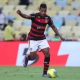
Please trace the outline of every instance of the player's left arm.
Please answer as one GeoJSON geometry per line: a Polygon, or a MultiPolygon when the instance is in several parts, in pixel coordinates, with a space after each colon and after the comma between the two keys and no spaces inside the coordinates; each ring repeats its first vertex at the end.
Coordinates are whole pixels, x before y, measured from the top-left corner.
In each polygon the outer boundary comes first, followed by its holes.
{"type": "Polygon", "coordinates": [[[48,23],[50,27],[51,25],[52,30],[57,34],[58,34],[61,39],[61,40],[65,40],[60,34],[58,31],[58,30],[54,25],[52,20],[49,16],[49,22],[48,23]]]}
{"type": "Polygon", "coordinates": [[[61,40],[65,40],[60,34],[57,29],[53,24],[51,27],[56,34],[58,34],[61,39],[61,40]]]}

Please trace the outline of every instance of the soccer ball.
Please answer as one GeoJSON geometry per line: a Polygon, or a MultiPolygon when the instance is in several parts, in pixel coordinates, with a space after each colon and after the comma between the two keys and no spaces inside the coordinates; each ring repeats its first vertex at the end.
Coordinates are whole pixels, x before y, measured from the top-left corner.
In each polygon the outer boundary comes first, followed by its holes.
{"type": "Polygon", "coordinates": [[[47,72],[48,76],[51,78],[56,78],[57,77],[57,73],[56,69],[49,69],[47,72]]]}

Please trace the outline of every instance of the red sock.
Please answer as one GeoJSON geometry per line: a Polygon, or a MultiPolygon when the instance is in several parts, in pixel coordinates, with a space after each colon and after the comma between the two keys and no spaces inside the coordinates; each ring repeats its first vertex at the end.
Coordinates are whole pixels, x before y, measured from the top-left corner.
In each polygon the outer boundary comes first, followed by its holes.
{"type": "Polygon", "coordinates": [[[50,57],[46,57],[44,61],[44,64],[43,75],[46,74],[47,74],[47,69],[48,71],[49,65],[50,57]]]}

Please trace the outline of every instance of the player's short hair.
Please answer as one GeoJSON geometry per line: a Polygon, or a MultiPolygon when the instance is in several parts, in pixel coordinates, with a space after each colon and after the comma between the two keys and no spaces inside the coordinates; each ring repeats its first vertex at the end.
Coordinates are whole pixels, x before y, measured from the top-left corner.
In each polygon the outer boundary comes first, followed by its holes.
{"type": "Polygon", "coordinates": [[[41,3],[43,4],[40,4],[40,10],[42,8],[46,8],[47,10],[47,5],[45,3],[41,3]]]}

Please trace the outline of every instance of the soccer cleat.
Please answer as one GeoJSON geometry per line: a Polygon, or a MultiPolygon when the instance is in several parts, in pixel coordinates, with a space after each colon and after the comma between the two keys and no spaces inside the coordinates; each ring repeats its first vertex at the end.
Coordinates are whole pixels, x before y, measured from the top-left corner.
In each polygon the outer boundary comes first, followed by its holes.
{"type": "Polygon", "coordinates": [[[25,64],[22,65],[25,67],[27,67],[27,65],[25,64]]]}
{"type": "Polygon", "coordinates": [[[43,78],[44,77],[50,78],[49,77],[47,74],[43,74],[43,78]]]}
{"type": "Polygon", "coordinates": [[[27,64],[23,64],[23,67],[27,67],[27,64]]]}

